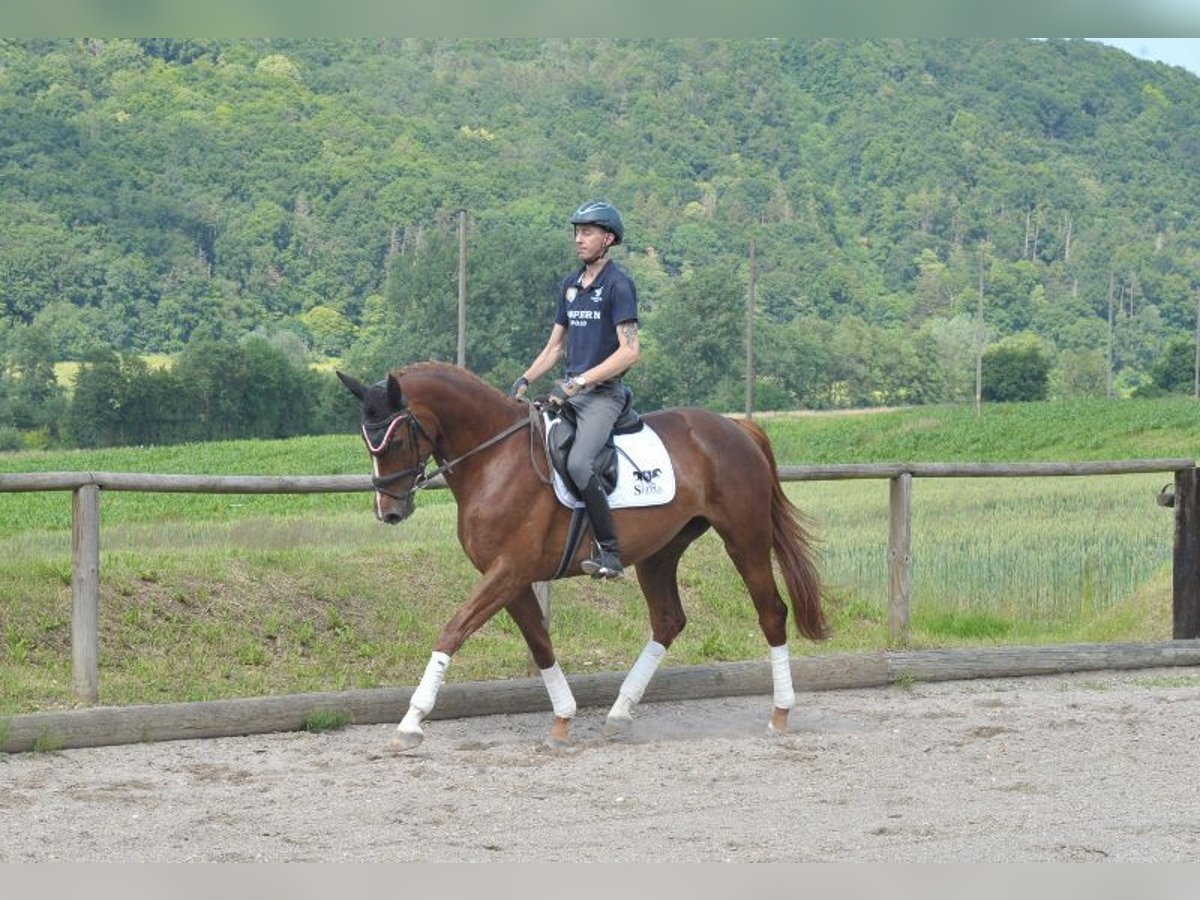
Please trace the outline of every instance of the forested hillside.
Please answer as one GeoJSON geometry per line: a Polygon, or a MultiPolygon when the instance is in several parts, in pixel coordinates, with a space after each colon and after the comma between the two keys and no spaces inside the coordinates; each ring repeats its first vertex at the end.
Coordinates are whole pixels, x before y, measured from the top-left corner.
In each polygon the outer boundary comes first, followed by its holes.
{"type": "Polygon", "coordinates": [[[468,366],[498,384],[508,384],[545,341],[555,281],[573,264],[567,217],[582,199],[602,195],[622,208],[629,235],[617,257],[638,279],[647,352],[636,378],[642,406],[685,402],[739,408],[750,242],[757,246],[755,354],[761,405],[820,407],[958,401],[974,395],[975,318],[981,291],[989,352],[1026,351],[1046,363],[1050,395],[1125,393],[1153,381],[1168,389],[1186,378],[1200,283],[1200,78],[1083,41],[979,40],[138,40],[0,41],[0,422],[25,427],[55,389],[42,383],[50,362],[102,358],[99,351],[179,353],[193,341],[236,342],[254,334],[289,355],[335,355],[362,377],[417,359],[455,357],[459,209],[469,211],[468,366]]]}

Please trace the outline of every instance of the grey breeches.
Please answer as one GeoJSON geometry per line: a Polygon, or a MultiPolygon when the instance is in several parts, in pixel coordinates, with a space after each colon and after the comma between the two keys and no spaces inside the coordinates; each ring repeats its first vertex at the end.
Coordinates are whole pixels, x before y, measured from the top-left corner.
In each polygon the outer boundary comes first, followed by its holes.
{"type": "Polygon", "coordinates": [[[601,384],[568,400],[576,413],[577,425],[575,437],[567,461],[568,474],[579,490],[585,489],[594,472],[593,467],[594,461],[607,440],[614,424],[624,405],[625,397],[623,383],[617,379],[601,384]]]}

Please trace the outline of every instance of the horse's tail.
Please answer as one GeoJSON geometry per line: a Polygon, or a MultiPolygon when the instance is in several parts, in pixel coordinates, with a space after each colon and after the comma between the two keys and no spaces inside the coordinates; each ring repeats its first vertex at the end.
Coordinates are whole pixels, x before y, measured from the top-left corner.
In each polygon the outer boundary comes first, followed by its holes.
{"type": "Polygon", "coordinates": [[[803,523],[805,516],[785,495],[780,482],[775,457],[768,437],[761,427],[747,419],[735,419],[736,423],[754,440],[769,464],[771,475],[772,548],[784,578],[794,611],[798,630],[805,636],[814,640],[823,640],[829,636],[829,630],[821,606],[821,583],[810,549],[811,539],[803,523]]]}

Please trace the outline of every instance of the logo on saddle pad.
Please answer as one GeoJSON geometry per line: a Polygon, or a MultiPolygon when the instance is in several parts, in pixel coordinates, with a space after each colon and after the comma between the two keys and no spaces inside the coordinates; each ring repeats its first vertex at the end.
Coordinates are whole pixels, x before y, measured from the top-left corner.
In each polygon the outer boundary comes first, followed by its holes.
{"type": "Polygon", "coordinates": [[[649,495],[659,495],[662,491],[662,486],[655,481],[662,475],[662,468],[655,468],[646,470],[634,469],[632,473],[637,482],[633,486],[633,493],[638,496],[649,495]]]}

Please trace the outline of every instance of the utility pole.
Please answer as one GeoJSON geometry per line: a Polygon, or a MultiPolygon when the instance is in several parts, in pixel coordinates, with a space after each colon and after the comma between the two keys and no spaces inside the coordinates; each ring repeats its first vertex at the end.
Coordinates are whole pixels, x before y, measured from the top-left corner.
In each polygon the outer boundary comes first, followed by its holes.
{"type": "Polygon", "coordinates": [[[458,292],[458,318],[457,353],[456,362],[459,367],[466,367],[466,323],[467,301],[466,214],[466,209],[460,209],[458,221],[459,251],[458,292]]]}
{"type": "Polygon", "coordinates": [[[749,277],[749,286],[747,298],[746,323],[746,371],[745,394],[745,414],[747,419],[752,418],[753,410],[755,373],[753,349],[754,343],[754,322],[756,302],[756,243],[754,237],[751,237],[750,244],[749,277]]]}
{"type": "Polygon", "coordinates": [[[1197,290],[1197,301],[1196,320],[1194,344],[1195,345],[1194,360],[1194,388],[1193,395],[1195,399],[1200,399],[1200,290],[1197,290]]]}
{"type": "Polygon", "coordinates": [[[1110,400],[1113,395],[1113,370],[1114,348],[1114,306],[1115,274],[1110,272],[1107,307],[1108,329],[1106,388],[1106,395],[1110,400]]]}
{"type": "Polygon", "coordinates": [[[980,245],[978,253],[978,293],[976,327],[976,374],[975,397],[975,413],[977,418],[981,415],[982,392],[982,363],[984,336],[984,259],[985,253],[984,246],[980,245]]]}

